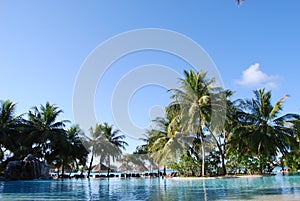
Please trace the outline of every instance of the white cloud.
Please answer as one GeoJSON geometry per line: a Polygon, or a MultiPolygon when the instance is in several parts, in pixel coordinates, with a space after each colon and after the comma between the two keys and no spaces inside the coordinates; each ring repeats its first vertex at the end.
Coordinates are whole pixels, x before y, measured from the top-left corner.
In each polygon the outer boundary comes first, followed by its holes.
{"type": "Polygon", "coordinates": [[[277,82],[277,76],[268,75],[262,71],[260,69],[260,64],[256,63],[252,65],[242,73],[242,78],[236,82],[240,85],[248,87],[257,87],[276,88],[277,86],[276,80],[277,82]]]}

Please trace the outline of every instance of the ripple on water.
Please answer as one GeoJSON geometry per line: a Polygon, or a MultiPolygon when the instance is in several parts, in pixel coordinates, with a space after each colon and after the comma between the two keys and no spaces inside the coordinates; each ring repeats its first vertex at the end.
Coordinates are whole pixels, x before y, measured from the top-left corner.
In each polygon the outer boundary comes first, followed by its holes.
{"type": "Polygon", "coordinates": [[[200,179],[186,179],[182,180],[150,178],[138,178],[122,179],[118,178],[102,179],[77,179],[55,180],[49,180],[43,181],[39,180],[29,181],[18,181],[0,182],[0,201],[11,200],[122,200],[126,201],[137,200],[273,200],[300,200],[300,176],[275,176],[273,177],[249,178],[200,179]]]}

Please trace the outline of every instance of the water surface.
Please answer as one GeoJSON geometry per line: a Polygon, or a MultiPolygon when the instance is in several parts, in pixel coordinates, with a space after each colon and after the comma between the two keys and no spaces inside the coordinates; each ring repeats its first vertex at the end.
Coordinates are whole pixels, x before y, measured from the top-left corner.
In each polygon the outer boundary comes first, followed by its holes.
{"type": "Polygon", "coordinates": [[[236,178],[214,179],[194,179],[188,180],[149,178],[136,178],[122,179],[118,178],[80,179],[49,180],[21,181],[0,182],[0,201],[21,200],[122,200],[126,201],[137,200],[212,200],[270,200],[274,201],[279,200],[300,200],[300,176],[271,176],[273,177],[249,178],[236,178]]]}

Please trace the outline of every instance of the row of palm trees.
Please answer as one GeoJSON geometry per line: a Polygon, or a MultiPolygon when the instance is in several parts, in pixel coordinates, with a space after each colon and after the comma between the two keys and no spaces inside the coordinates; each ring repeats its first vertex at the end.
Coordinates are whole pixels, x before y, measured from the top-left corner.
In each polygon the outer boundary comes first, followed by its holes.
{"type": "Polygon", "coordinates": [[[0,102],[0,169],[2,173],[7,163],[12,160],[20,160],[30,153],[40,159],[45,160],[51,165],[57,168],[61,167],[63,173],[66,166],[70,166],[77,170],[81,166],[86,166],[88,155],[91,156],[87,171],[89,176],[95,157],[99,157],[99,161],[108,165],[108,175],[111,161],[118,159],[127,166],[130,158],[134,158],[135,164],[138,160],[138,166],[145,166],[146,161],[153,166],[160,168],[168,166],[188,174],[204,176],[211,172],[216,171],[220,174],[225,174],[229,171],[263,172],[267,169],[271,170],[275,165],[285,165],[294,169],[300,168],[300,154],[299,149],[300,133],[300,115],[291,113],[282,115],[283,103],[287,96],[283,96],[273,105],[271,101],[271,92],[264,89],[254,91],[254,99],[245,99],[231,100],[233,92],[217,87],[213,78],[209,78],[205,72],[184,71],[184,78],[180,79],[180,87],[176,89],[170,89],[171,97],[170,103],[166,108],[165,117],[155,119],[153,127],[145,133],[145,144],[137,147],[134,157],[121,158],[122,152],[128,145],[120,131],[107,123],[97,124],[89,130],[89,134],[85,134],[78,125],[65,128],[69,121],[57,120],[62,110],[48,102],[40,107],[33,107],[25,114],[19,116],[15,115],[15,104],[8,100],[0,102]]]}
{"type": "Polygon", "coordinates": [[[59,122],[58,117],[62,112],[56,105],[51,105],[48,101],[46,104],[39,107],[34,107],[25,114],[18,116],[15,115],[16,104],[8,100],[0,102],[0,171],[3,173],[8,162],[14,160],[18,160],[22,159],[29,154],[33,154],[36,158],[47,161],[51,165],[57,167],[62,167],[63,172],[66,164],[70,165],[75,168],[86,163],[88,153],[83,144],[80,137],[81,133],[82,132],[78,126],[72,126],[66,130],[65,128],[67,121],[63,120],[59,122]]]}
{"type": "Polygon", "coordinates": [[[81,130],[77,124],[66,129],[66,125],[70,121],[62,120],[58,120],[59,116],[63,111],[56,106],[48,102],[44,105],[40,105],[40,107],[33,107],[25,114],[18,116],[15,115],[16,104],[8,100],[0,102],[0,172],[3,173],[8,162],[14,160],[20,160],[29,154],[41,160],[46,160],[51,167],[61,169],[63,175],[65,171],[65,166],[74,170],[79,170],[79,167],[85,167],[88,159],[88,154],[91,153],[91,158],[90,165],[88,169],[89,175],[93,162],[93,157],[99,155],[100,157],[100,162],[105,162],[109,165],[111,157],[114,160],[122,154],[122,150],[128,144],[123,140],[125,136],[119,134],[119,130],[113,130],[112,126],[106,123],[102,124],[97,124],[94,129],[90,129],[91,138],[81,130]]]}
{"type": "Polygon", "coordinates": [[[216,87],[214,79],[209,78],[205,72],[184,71],[184,78],[180,79],[180,87],[177,89],[171,89],[171,102],[166,108],[166,114],[165,118],[159,118],[154,121],[154,127],[146,132],[145,145],[138,147],[138,152],[143,152],[151,155],[160,167],[168,165],[176,169],[184,169],[187,171],[188,167],[193,167],[191,172],[193,176],[198,169],[200,175],[204,176],[209,172],[219,170],[219,174],[226,174],[228,168],[232,171],[245,171],[249,173],[257,172],[262,173],[268,169],[270,170],[281,161],[281,165],[294,164],[294,168],[300,168],[299,151],[299,126],[300,116],[297,114],[289,114],[281,115],[283,107],[283,102],[288,96],[283,96],[273,106],[271,102],[271,92],[264,89],[254,91],[254,98],[250,99],[239,99],[231,102],[232,91],[226,90],[216,87]],[[280,155],[282,160],[277,160],[280,155]]]}
{"type": "Polygon", "coordinates": [[[87,177],[90,177],[90,173],[93,165],[94,157],[99,156],[100,160],[99,159],[100,163],[106,162],[105,163],[107,164],[108,168],[107,176],[109,176],[110,169],[111,169],[110,165],[111,159],[114,161],[122,155],[122,150],[125,150],[128,145],[126,141],[124,141],[125,137],[126,136],[119,133],[121,132],[117,129],[113,130],[113,126],[109,125],[106,123],[102,124],[96,124],[95,128],[90,127],[90,136],[84,135],[82,136],[82,140],[86,148],[87,147],[91,152],[91,158],[88,170],[88,173],[87,177]]]}

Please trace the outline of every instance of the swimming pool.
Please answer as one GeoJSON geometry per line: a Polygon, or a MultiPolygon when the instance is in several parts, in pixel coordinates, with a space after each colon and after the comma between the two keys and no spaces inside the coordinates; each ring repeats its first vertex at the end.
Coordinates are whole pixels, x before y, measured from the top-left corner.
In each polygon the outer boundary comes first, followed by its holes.
{"type": "Polygon", "coordinates": [[[236,178],[214,179],[174,179],[148,178],[138,178],[122,179],[118,178],[90,179],[41,180],[27,181],[18,181],[0,182],[0,201],[21,200],[124,200],[128,201],[135,200],[224,200],[295,200],[300,201],[300,176],[277,176],[254,178],[236,178]]]}

